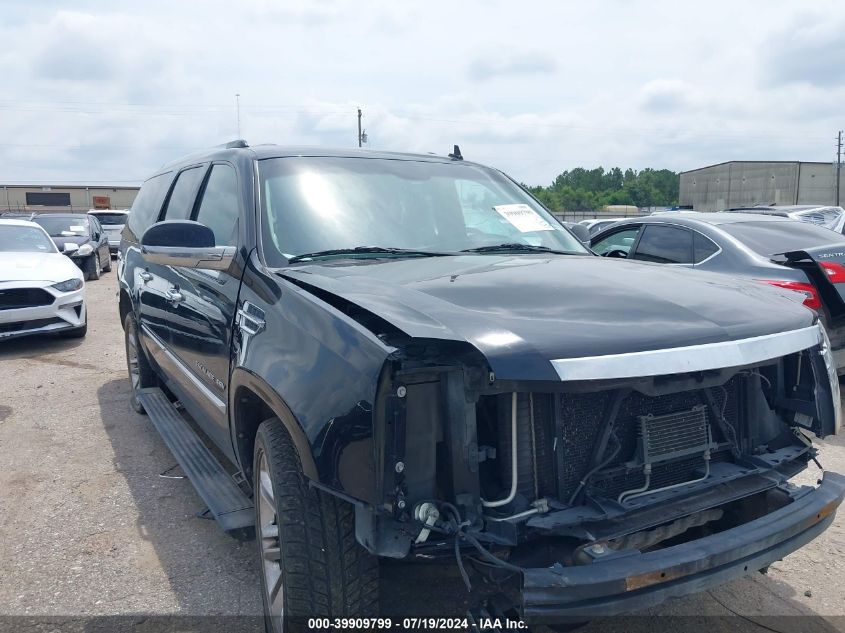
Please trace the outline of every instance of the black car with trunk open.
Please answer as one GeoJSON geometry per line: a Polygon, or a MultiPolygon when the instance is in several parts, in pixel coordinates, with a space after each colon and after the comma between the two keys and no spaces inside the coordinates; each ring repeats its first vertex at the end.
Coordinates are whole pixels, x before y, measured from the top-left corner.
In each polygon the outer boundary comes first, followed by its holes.
{"type": "Polygon", "coordinates": [[[312,616],[378,616],[379,557],[455,565],[474,588],[483,576],[501,585],[503,598],[527,623],[554,623],[631,611],[756,572],[799,548],[829,527],[845,492],[845,477],[827,471],[816,486],[795,486],[788,480],[818,460],[811,436],[825,437],[839,430],[839,385],[825,330],[800,295],[715,274],[596,257],[515,182],[498,171],[450,156],[247,145],[242,140],[167,165],[144,183],[133,206],[120,248],[120,319],[124,325],[133,407],[148,414],[223,529],[242,537],[254,529],[268,625],[296,627],[312,616]],[[177,399],[218,450],[213,453],[172,404],[177,399]]]}

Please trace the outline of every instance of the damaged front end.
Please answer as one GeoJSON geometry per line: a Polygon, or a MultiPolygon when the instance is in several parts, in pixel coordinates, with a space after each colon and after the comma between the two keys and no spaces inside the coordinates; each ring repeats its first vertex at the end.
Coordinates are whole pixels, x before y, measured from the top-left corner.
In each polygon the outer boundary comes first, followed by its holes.
{"type": "Polygon", "coordinates": [[[823,437],[839,429],[839,386],[824,329],[817,325],[793,332],[731,343],[730,351],[702,346],[617,358],[577,359],[556,365],[561,381],[521,381],[497,378],[475,347],[457,342],[407,339],[384,366],[373,411],[377,503],[356,505],[357,539],[378,556],[455,559],[468,584],[471,570],[499,583],[526,622],[551,622],[625,612],[702,589],[763,568],[810,541],[829,525],[845,493],[845,477],[827,472],[818,487],[794,486],[788,480],[818,458],[808,432],[823,437]]]}

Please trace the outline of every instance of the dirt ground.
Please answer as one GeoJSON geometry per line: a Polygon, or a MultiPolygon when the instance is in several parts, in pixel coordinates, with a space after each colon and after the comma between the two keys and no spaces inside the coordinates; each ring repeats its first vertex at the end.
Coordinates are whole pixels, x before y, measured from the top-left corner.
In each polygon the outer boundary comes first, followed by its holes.
{"type": "MultiPolygon", "coordinates": [[[[0,343],[0,616],[207,615],[258,615],[261,608],[253,542],[239,543],[221,532],[213,522],[195,517],[204,507],[188,481],[159,477],[176,463],[147,419],[130,410],[122,331],[117,318],[115,273],[106,273],[100,281],[88,283],[89,331],[85,340],[34,338],[0,343]]],[[[758,574],[705,593],[672,602],[629,619],[592,622],[582,631],[771,630],[778,631],[845,630],[845,510],[830,529],[810,545],[771,567],[768,576],[758,574]]],[[[426,578],[426,574],[395,566],[383,572],[383,604],[386,612],[400,605],[423,605],[431,611],[461,608],[470,602],[458,581],[426,578]]],[[[828,469],[845,473],[845,436],[821,440],[821,463],[828,469]]],[[[820,473],[814,468],[802,474],[802,483],[812,483],[820,473]]]]}

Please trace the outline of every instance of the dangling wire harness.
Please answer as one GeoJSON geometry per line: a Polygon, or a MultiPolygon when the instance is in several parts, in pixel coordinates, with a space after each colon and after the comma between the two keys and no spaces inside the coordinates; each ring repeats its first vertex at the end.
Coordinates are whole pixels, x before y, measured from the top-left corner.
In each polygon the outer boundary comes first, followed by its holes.
{"type": "Polygon", "coordinates": [[[464,583],[468,591],[472,591],[472,585],[464,564],[461,549],[462,542],[468,543],[477,551],[482,560],[477,562],[521,574],[524,569],[499,558],[486,549],[476,537],[467,530],[474,525],[469,521],[462,520],[459,510],[453,504],[446,502],[440,502],[440,505],[445,512],[440,515],[445,520],[446,528],[439,525],[429,527],[432,531],[454,537],[454,551],[457,565],[464,583]]]}

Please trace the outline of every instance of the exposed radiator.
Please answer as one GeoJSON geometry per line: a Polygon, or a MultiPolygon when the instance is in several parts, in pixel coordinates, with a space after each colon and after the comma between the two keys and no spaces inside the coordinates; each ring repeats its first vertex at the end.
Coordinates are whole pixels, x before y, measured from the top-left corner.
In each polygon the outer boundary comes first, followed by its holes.
{"type": "MultiPolygon", "coordinates": [[[[617,457],[591,479],[587,488],[592,493],[615,498],[622,492],[642,485],[645,481],[641,469],[632,471],[624,465],[634,460],[642,464],[643,436],[642,417],[651,415],[649,447],[653,460],[651,488],[663,487],[690,480],[702,466],[701,447],[710,441],[703,433],[710,432],[712,439],[724,441],[699,390],[652,397],[632,392],[622,403],[614,426],[621,446],[617,457]]],[[[557,490],[541,490],[541,494],[553,495],[561,499],[568,499],[589,469],[594,447],[599,437],[612,395],[611,391],[582,394],[557,394],[553,396],[557,408],[555,419],[535,419],[535,426],[554,427],[554,460],[549,460],[546,453],[538,464],[540,481],[557,483],[557,490]]],[[[717,407],[723,408],[725,417],[732,426],[739,428],[739,399],[741,379],[737,376],[713,391],[717,407]]],[[[721,461],[730,458],[729,450],[711,452],[712,461],[721,461]]]]}
{"type": "Polygon", "coordinates": [[[621,492],[617,498],[620,503],[626,500],[668,488],[706,479],[709,475],[711,453],[714,447],[704,405],[698,405],[687,411],[680,411],[658,416],[651,414],[638,416],[640,427],[640,454],[636,464],[641,464],[644,481],[621,492]],[[651,480],[655,465],[693,456],[698,457],[703,473],[671,484],[657,485],[651,480]]]}
{"type": "Polygon", "coordinates": [[[712,449],[711,435],[704,405],[698,405],[687,411],[682,411],[659,416],[649,414],[639,417],[641,431],[643,464],[649,465],[693,455],[700,455],[712,449]]]}

